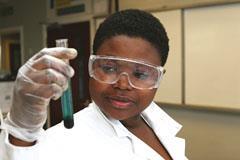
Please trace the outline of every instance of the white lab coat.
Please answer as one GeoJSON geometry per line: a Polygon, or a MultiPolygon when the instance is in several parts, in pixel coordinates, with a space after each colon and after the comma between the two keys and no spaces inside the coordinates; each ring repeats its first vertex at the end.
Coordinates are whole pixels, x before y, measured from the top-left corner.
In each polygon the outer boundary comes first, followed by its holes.
{"type": "MultiPolygon", "coordinates": [[[[8,140],[8,134],[6,130],[3,130],[0,136],[0,160],[51,160],[55,159],[60,160],[132,160],[162,160],[164,159],[146,144],[130,132],[117,120],[107,118],[101,111],[95,103],[91,103],[88,107],[74,115],[75,125],[72,129],[65,129],[61,123],[45,131],[38,140],[36,145],[29,147],[18,147],[10,144],[8,140]]],[[[179,124],[170,117],[153,102],[143,111],[142,116],[153,130],[159,139],[168,151],[171,156],[174,160],[186,160],[185,153],[185,143],[184,139],[176,137],[177,132],[181,129],[181,125],[179,124]]]]}

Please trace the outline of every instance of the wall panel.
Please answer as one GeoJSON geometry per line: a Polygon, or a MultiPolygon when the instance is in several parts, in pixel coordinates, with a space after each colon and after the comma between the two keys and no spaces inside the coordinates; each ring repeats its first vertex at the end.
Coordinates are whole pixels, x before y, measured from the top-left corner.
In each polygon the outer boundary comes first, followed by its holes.
{"type": "Polygon", "coordinates": [[[235,4],[233,5],[229,5],[210,7],[191,9],[185,10],[184,14],[185,24],[185,36],[186,78],[186,104],[213,107],[231,108],[240,109],[240,42],[240,4],[235,4]]]}

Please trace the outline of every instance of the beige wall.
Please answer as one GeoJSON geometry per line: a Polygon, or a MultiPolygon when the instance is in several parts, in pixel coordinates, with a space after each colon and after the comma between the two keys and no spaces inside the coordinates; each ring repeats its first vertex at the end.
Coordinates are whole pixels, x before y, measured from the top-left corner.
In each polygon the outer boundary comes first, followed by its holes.
{"type": "Polygon", "coordinates": [[[231,113],[201,110],[181,108],[174,106],[165,106],[163,109],[171,115],[172,117],[183,125],[183,128],[178,136],[186,139],[186,153],[187,157],[191,160],[240,160],[239,146],[240,148],[240,114],[236,113],[235,114],[231,113]]]}
{"type": "MultiPolygon", "coordinates": [[[[169,104],[172,103],[179,103],[179,97],[170,92],[179,93],[179,85],[176,89],[170,88],[177,84],[181,85],[181,79],[175,79],[177,82],[173,85],[163,82],[164,87],[162,87],[164,93],[159,90],[155,98],[156,101],[171,102],[166,105],[162,108],[171,115],[175,119],[183,125],[183,128],[179,134],[179,136],[186,139],[186,151],[187,157],[191,160],[239,160],[240,158],[239,150],[240,146],[240,111],[235,112],[230,110],[226,113],[223,109],[218,110],[217,107],[211,110],[211,106],[204,105],[204,107],[200,105],[198,107],[180,104],[180,105],[169,104]],[[170,86],[167,92],[164,91],[170,86]]],[[[169,0],[171,1],[161,0],[130,0],[132,1],[122,0],[120,3],[120,9],[135,8],[144,9],[155,13],[164,10],[172,10],[171,14],[163,15],[165,14],[158,15],[164,22],[166,17],[169,19],[166,25],[169,26],[169,23],[176,23],[173,28],[170,24],[170,31],[175,28],[178,22],[173,20],[170,15],[175,14],[176,8],[182,8],[195,7],[207,5],[228,3],[237,1],[215,0],[203,0],[205,1],[198,0],[194,1],[190,0],[182,1],[169,0]],[[161,18],[161,15],[166,16],[161,18]]],[[[167,63],[176,62],[176,57],[171,57],[167,63]]],[[[232,88],[237,87],[235,83],[227,83],[232,88]]],[[[177,69],[178,61],[174,70],[171,69],[171,66],[165,66],[170,69],[169,72],[177,69]]],[[[174,36],[174,43],[179,44],[177,39],[174,36]]],[[[173,53],[170,48],[170,54],[179,54],[174,52],[173,53]]],[[[176,74],[172,75],[170,74],[169,78],[176,76],[176,74]]],[[[235,96],[235,100],[240,98],[235,96]]],[[[178,49],[182,50],[181,45],[178,49]]],[[[178,32],[176,29],[173,33],[178,32]]],[[[171,32],[169,37],[172,37],[171,32]]],[[[183,34],[177,34],[181,36],[183,34]]],[[[176,51],[176,48],[172,49],[176,51]]],[[[237,75],[240,72],[236,72],[237,75]]]]}
{"type": "Polygon", "coordinates": [[[196,7],[209,5],[222,4],[231,3],[240,2],[240,0],[120,0],[119,3],[120,9],[136,8],[151,11],[169,10],[183,8],[196,7]]]}
{"type": "Polygon", "coordinates": [[[236,4],[214,6],[189,9],[184,10],[184,39],[185,71],[185,103],[189,104],[212,107],[231,109],[236,109],[240,110],[240,56],[239,52],[240,48],[239,41],[240,43],[240,3],[234,3],[236,4]]]}

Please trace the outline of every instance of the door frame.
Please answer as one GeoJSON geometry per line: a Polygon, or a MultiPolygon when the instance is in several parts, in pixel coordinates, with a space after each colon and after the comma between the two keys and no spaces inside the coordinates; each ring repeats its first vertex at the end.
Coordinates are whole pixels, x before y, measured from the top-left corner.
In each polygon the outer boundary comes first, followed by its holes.
{"type": "MultiPolygon", "coordinates": [[[[22,26],[14,26],[16,27],[11,27],[1,28],[0,31],[0,35],[4,34],[19,33],[20,35],[20,40],[21,54],[21,58],[20,62],[21,60],[21,65],[23,64],[25,56],[24,51],[25,51],[24,46],[24,27],[22,26]]],[[[0,38],[1,40],[1,35],[0,38]]],[[[1,65],[1,61],[0,63],[1,65]]]]}
{"type": "Polygon", "coordinates": [[[51,25],[56,23],[60,25],[63,25],[72,23],[76,23],[80,22],[89,21],[90,25],[90,51],[92,51],[93,38],[94,38],[95,31],[95,27],[94,16],[91,14],[86,14],[82,16],[72,16],[65,18],[67,17],[61,18],[56,18],[49,20],[45,23],[42,24],[42,28],[43,42],[44,47],[47,47],[47,27],[51,25]]]}

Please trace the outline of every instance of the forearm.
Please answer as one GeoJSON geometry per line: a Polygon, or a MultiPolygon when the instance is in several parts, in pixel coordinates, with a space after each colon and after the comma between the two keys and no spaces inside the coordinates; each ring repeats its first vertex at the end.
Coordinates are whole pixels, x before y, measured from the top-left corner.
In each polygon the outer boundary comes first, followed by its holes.
{"type": "Polygon", "coordinates": [[[9,135],[9,142],[14,145],[17,146],[25,147],[32,146],[36,144],[36,141],[32,142],[27,142],[14,137],[15,136],[9,135]]]}
{"type": "Polygon", "coordinates": [[[39,146],[37,141],[36,140],[36,144],[31,146],[29,144],[23,143],[16,138],[9,134],[7,130],[5,129],[4,128],[0,134],[0,160],[38,160],[45,159],[40,157],[39,158],[40,151],[39,146]]]}

